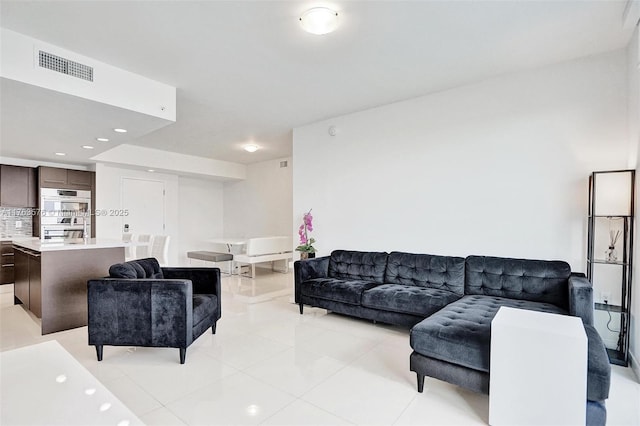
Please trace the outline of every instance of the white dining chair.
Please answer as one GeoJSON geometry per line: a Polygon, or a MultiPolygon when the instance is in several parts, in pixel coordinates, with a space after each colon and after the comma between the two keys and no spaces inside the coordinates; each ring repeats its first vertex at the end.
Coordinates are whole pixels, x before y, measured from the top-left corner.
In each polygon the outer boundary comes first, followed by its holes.
{"type": "Polygon", "coordinates": [[[170,236],[164,235],[154,235],[151,240],[151,246],[150,253],[149,257],[155,257],[158,261],[161,266],[168,266],[168,251],[170,239],[170,236]]]}
{"type": "Polygon", "coordinates": [[[138,243],[143,243],[145,244],[135,246],[134,251],[135,255],[134,256],[135,259],[139,259],[146,258],[150,256],[150,250],[152,235],[148,234],[140,234],[136,236],[135,241],[138,243]]]}
{"type": "MultiPolygon", "coordinates": [[[[126,246],[125,249],[125,261],[128,261],[133,259],[134,258],[134,254],[132,246],[126,246]]],[[[128,233],[123,233],[122,237],[122,241],[126,243],[128,243],[132,242],[134,238],[134,234],[128,233]]]]}

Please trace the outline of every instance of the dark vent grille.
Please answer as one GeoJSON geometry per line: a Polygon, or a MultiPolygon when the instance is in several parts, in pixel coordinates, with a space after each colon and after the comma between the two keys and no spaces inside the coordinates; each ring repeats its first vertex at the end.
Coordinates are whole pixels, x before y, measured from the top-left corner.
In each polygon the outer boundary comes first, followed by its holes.
{"type": "Polygon", "coordinates": [[[45,68],[88,81],[93,81],[93,68],[86,65],[75,62],[65,58],[60,57],[44,51],[39,51],[39,66],[45,68]]]}
{"type": "Polygon", "coordinates": [[[288,162],[286,161],[280,161],[280,168],[284,168],[288,167],[288,162]]]}

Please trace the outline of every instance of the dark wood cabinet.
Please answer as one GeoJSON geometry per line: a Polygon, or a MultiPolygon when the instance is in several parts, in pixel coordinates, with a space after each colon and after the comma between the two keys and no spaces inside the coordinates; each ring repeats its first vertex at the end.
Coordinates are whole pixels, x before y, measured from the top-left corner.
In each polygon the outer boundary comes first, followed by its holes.
{"type": "Polygon", "coordinates": [[[42,318],[42,290],[41,267],[40,254],[31,254],[29,257],[29,310],[37,316],[35,317],[42,318]]]}
{"type": "Polygon", "coordinates": [[[29,309],[29,257],[28,253],[20,249],[14,247],[15,274],[14,293],[15,298],[25,306],[25,308],[29,309]]]}
{"type": "Polygon", "coordinates": [[[41,263],[41,253],[21,248],[14,247],[15,270],[14,297],[23,304],[25,308],[29,310],[39,318],[42,316],[42,286],[41,263]]]}
{"type": "Polygon", "coordinates": [[[92,190],[94,172],[59,168],[47,167],[41,166],[39,169],[39,184],[40,188],[58,188],[65,189],[88,190],[92,190]]]}
{"type": "Polygon", "coordinates": [[[39,205],[38,182],[38,174],[36,168],[28,168],[29,172],[28,174],[29,178],[28,195],[27,200],[29,204],[25,207],[30,207],[35,208],[39,205]]]}
{"type": "Polygon", "coordinates": [[[92,178],[93,172],[86,171],[72,170],[67,170],[67,183],[70,188],[77,189],[92,190],[92,178]]]}
{"type": "Polygon", "coordinates": [[[9,284],[14,282],[14,253],[12,244],[9,240],[4,242],[0,242],[0,284],[9,284]]]}
{"type": "Polygon", "coordinates": [[[0,165],[0,205],[4,207],[37,207],[37,193],[36,170],[32,168],[8,165],[0,165]]]}
{"type": "Polygon", "coordinates": [[[67,180],[68,170],[60,168],[46,167],[42,166],[38,168],[39,172],[39,187],[43,188],[66,188],[67,184],[67,180]]]}

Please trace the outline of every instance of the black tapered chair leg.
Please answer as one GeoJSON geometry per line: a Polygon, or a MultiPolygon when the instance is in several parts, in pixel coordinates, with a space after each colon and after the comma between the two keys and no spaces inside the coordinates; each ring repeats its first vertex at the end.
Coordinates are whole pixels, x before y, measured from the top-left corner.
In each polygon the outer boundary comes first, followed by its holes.
{"type": "Polygon", "coordinates": [[[299,311],[302,316],[303,313],[303,305],[301,302],[299,305],[299,311]]]}
{"type": "Polygon", "coordinates": [[[103,345],[95,345],[97,357],[98,361],[102,361],[103,357],[103,345]]]}
{"type": "Polygon", "coordinates": [[[216,332],[216,324],[218,323],[214,323],[211,328],[212,328],[212,334],[215,334],[216,332]]]}
{"type": "Polygon", "coordinates": [[[416,373],[417,375],[417,388],[419,393],[422,393],[424,388],[424,380],[425,376],[420,374],[421,373],[416,373]]]}
{"type": "Polygon", "coordinates": [[[179,348],[180,352],[180,364],[184,364],[186,359],[186,348],[179,348]]]}

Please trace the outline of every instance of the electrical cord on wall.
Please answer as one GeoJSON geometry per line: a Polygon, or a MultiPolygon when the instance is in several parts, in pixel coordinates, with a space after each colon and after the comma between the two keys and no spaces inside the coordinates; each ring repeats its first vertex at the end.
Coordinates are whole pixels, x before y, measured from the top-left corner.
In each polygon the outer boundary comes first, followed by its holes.
{"type": "Polygon", "coordinates": [[[619,330],[615,330],[611,328],[610,329],[610,324],[612,320],[612,316],[610,312],[608,310],[607,313],[609,318],[607,323],[606,326],[608,330],[614,333],[618,333],[621,331],[619,330]]]}

